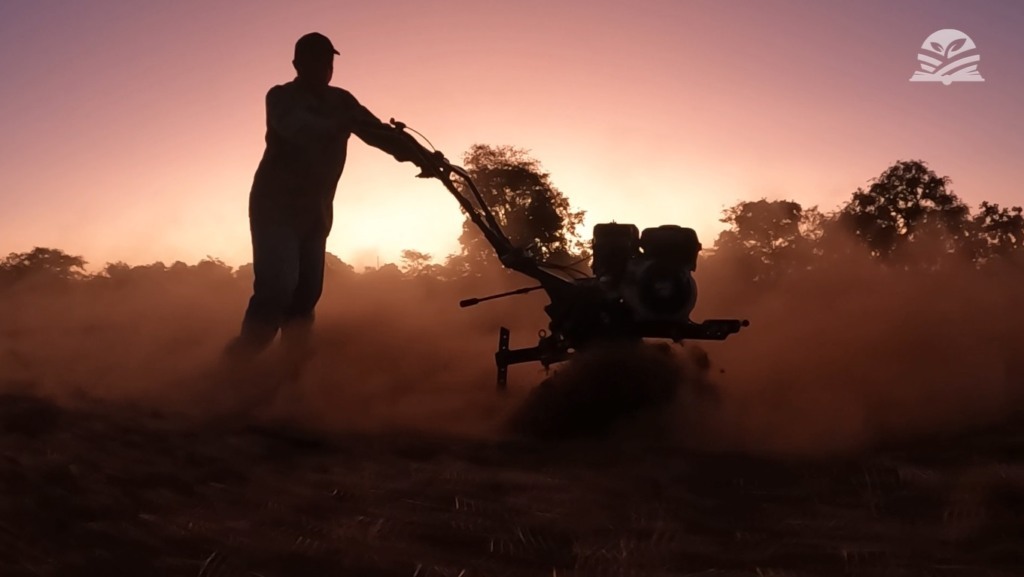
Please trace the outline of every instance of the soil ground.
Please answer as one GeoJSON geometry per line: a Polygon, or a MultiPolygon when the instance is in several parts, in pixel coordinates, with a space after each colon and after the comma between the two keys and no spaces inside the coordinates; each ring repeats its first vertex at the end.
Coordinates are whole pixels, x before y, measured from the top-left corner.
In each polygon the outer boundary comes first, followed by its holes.
{"type": "Polygon", "coordinates": [[[110,576],[265,577],[348,575],[368,576],[583,575],[795,576],[800,575],[1018,575],[1024,573],[1024,426],[1014,421],[828,459],[774,459],[687,450],[656,442],[485,440],[402,433],[316,435],[280,428],[199,426],[157,414],[100,405],[67,409],[33,397],[12,395],[0,399],[0,574],[6,576],[110,576]]]}

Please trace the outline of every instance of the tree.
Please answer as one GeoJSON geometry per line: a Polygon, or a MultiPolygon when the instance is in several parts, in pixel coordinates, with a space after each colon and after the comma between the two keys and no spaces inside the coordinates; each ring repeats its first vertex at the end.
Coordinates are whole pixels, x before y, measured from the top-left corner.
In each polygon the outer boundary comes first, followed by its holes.
{"type": "Polygon", "coordinates": [[[98,276],[115,282],[122,283],[129,281],[132,277],[132,267],[123,261],[108,262],[98,276]]]}
{"type": "Polygon", "coordinates": [[[752,281],[759,282],[777,278],[781,275],[808,261],[815,242],[821,235],[823,216],[816,207],[805,209],[797,202],[791,201],[761,199],[757,201],[739,203],[725,210],[721,222],[728,224],[729,228],[721,233],[715,243],[716,257],[729,259],[743,270],[743,274],[752,281]]]}
{"type": "Polygon", "coordinates": [[[22,253],[11,253],[0,262],[0,276],[12,281],[20,281],[30,277],[45,280],[55,280],[64,281],[81,279],[85,277],[84,267],[88,263],[80,256],[70,255],[59,249],[36,247],[31,251],[22,253]]]}
{"type": "MultiPolygon", "coordinates": [[[[952,181],[947,177],[938,177],[922,160],[898,161],[887,169],[865,190],[858,188],[848,203],[839,212],[839,223],[863,242],[873,255],[884,260],[892,260],[918,245],[929,244],[937,249],[928,251],[930,256],[939,259],[950,253],[966,250],[969,244],[969,209],[948,187],[952,181]]],[[[919,258],[923,256],[920,250],[914,253],[919,258]]]]}
{"type": "Polygon", "coordinates": [[[235,278],[234,270],[220,259],[207,255],[207,257],[199,261],[195,266],[195,272],[200,278],[221,281],[235,278]]]}
{"type": "Polygon", "coordinates": [[[361,280],[366,282],[377,283],[380,285],[385,285],[396,284],[404,278],[402,270],[395,263],[386,263],[378,267],[365,267],[363,273],[361,273],[361,280]]]}
{"type": "Polygon", "coordinates": [[[324,274],[325,278],[325,282],[334,282],[351,280],[357,274],[353,266],[345,262],[339,257],[332,253],[328,252],[325,255],[325,269],[324,274]]]}
{"type": "Polygon", "coordinates": [[[236,268],[234,275],[236,280],[249,287],[254,282],[255,276],[253,263],[249,262],[236,268]]]}
{"type": "MultiPolygon", "coordinates": [[[[551,183],[550,176],[525,150],[508,146],[492,146],[476,144],[465,154],[464,165],[479,189],[484,200],[493,212],[499,225],[514,245],[522,247],[532,245],[537,256],[544,260],[565,264],[586,257],[586,244],[579,238],[578,229],[582,224],[585,212],[571,210],[568,198],[551,183]]],[[[448,267],[464,273],[476,274],[491,267],[500,267],[493,248],[467,216],[460,239],[461,253],[448,258],[448,267]]],[[[460,184],[460,191],[472,200],[472,193],[460,184]]]]}
{"type": "Polygon", "coordinates": [[[428,253],[423,252],[410,249],[402,250],[401,259],[403,263],[401,268],[404,274],[410,277],[438,277],[440,266],[432,262],[432,256],[428,253]]]}
{"type": "Polygon", "coordinates": [[[1011,252],[1024,248],[1024,215],[1021,207],[1003,208],[996,204],[983,201],[979,208],[979,212],[972,217],[973,236],[975,242],[974,255],[976,261],[985,261],[994,257],[1005,256],[1011,252]]]}

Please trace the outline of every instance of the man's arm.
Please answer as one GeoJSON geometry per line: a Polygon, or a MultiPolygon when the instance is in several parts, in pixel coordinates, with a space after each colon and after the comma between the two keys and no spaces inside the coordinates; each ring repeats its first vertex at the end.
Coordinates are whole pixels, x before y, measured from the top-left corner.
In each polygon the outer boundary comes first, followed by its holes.
{"type": "Polygon", "coordinates": [[[425,148],[409,135],[382,121],[364,106],[353,98],[353,133],[367,144],[388,153],[401,162],[412,162],[422,168],[430,154],[425,148]]]}

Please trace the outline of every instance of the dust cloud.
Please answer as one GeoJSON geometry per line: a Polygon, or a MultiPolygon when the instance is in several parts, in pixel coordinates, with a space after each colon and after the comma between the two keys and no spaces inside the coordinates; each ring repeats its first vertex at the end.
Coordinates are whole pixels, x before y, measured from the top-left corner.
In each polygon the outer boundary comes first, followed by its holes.
{"type": "Polygon", "coordinates": [[[297,381],[287,380],[286,365],[276,345],[249,367],[230,366],[220,357],[224,347],[237,332],[250,291],[247,281],[230,278],[155,278],[118,285],[99,278],[64,287],[16,287],[5,292],[0,309],[0,392],[32,393],[63,404],[104,403],[216,422],[243,424],[246,420],[301,421],[305,427],[327,430],[418,430],[444,434],[501,435],[503,421],[529,387],[545,376],[539,367],[521,367],[510,372],[514,385],[508,395],[497,396],[494,357],[500,325],[512,328],[514,346],[534,345],[537,328],[544,327],[543,300],[534,294],[462,310],[459,300],[521,286],[522,281],[501,271],[492,278],[464,282],[411,279],[384,273],[357,275],[327,283],[318,313],[314,341],[316,354],[297,381]]]}
{"type": "Polygon", "coordinates": [[[513,347],[531,346],[544,323],[542,294],[524,295],[460,310],[458,300],[529,284],[527,279],[501,274],[477,284],[363,274],[328,283],[319,309],[314,357],[298,382],[285,386],[273,350],[247,371],[224,369],[219,352],[237,329],[250,287],[236,278],[149,281],[119,285],[88,280],[67,288],[12,288],[0,303],[0,385],[7,391],[33,393],[62,403],[113,402],[129,407],[208,419],[288,419],[318,430],[409,431],[493,437],[522,433],[551,439],[578,434],[631,434],[697,449],[796,455],[826,455],[859,450],[883,442],[955,430],[1011,416],[1021,401],[1024,315],[1019,294],[1024,282],[1024,266],[1009,261],[983,270],[953,266],[934,272],[908,271],[852,257],[792,274],[767,287],[739,283],[726,266],[709,261],[696,273],[702,292],[693,318],[748,318],[752,325],[724,342],[642,347],[598,352],[562,367],[545,387],[530,391],[547,376],[537,364],[513,367],[509,395],[496,395],[493,358],[499,325],[513,328],[513,347]]]}
{"type": "Polygon", "coordinates": [[[737,314],[748,316],[755,323],[745,335],[708,348],[712,358],[727,371],[715,377],[722,402],[707,413],[701,435],[725,446],[777,452],[809,454],[848,451],[883,442],[958,430],[1014,415],[1024,397],[1024,373],[1020,370],[1024,351],[1024,310],[1020,306],[1020,287],[1024,285],[1024,263],[1006,262],[982,271],[965,264],[928,272],[879,267],[875,262],[850,258],[818,271],[792,275],[767,292],[737,306],[737,314]]]}

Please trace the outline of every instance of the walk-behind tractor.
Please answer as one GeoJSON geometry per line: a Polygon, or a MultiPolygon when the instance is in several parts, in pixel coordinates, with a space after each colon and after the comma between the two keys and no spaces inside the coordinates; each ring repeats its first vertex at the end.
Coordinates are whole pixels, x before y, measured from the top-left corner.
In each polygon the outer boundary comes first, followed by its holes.
{"type": "MultiPolygon", "coordinates": [[[[481,298],[466,299],[460,303],[463,308],[489,300],[539,290],[545,291],[551,301],[544,309],[550,319],[549,330],[541,331],[538,345],[526,348],[510,349],[510,330],[500,327],[498,349],[495,355],[498,373],[497,387],[506,389],[508,367],[513,364],[539,362],[545,367],[567,360],[575,353],[593,345],[617,341],[639,341],[645,339],[670,339],[675,342],[691,339],[723,340],[749,324],[747,320],[713,319],[698,323],[689,319],[697,299],[697,288],[693,275],[701,245],[694,230],[676,225],[664,225],[640,230],[633,224],[605,223],[594,226],[590,275],[570,265],[542,262],[529,247],[515,247],[505,234],[467,171],[449,162],[441,152],[423,149],[430,167],[418,176],[438,178],[456,199],[493,248],[503,266],[539,281],[539,285],[481,298]],[[471,193],[471,198],[461,192],[452,178],[459,177],[471,193]]],[[[405,125],[392,119],[390,123],[400,131],[409,131],[405,125]]]]}

